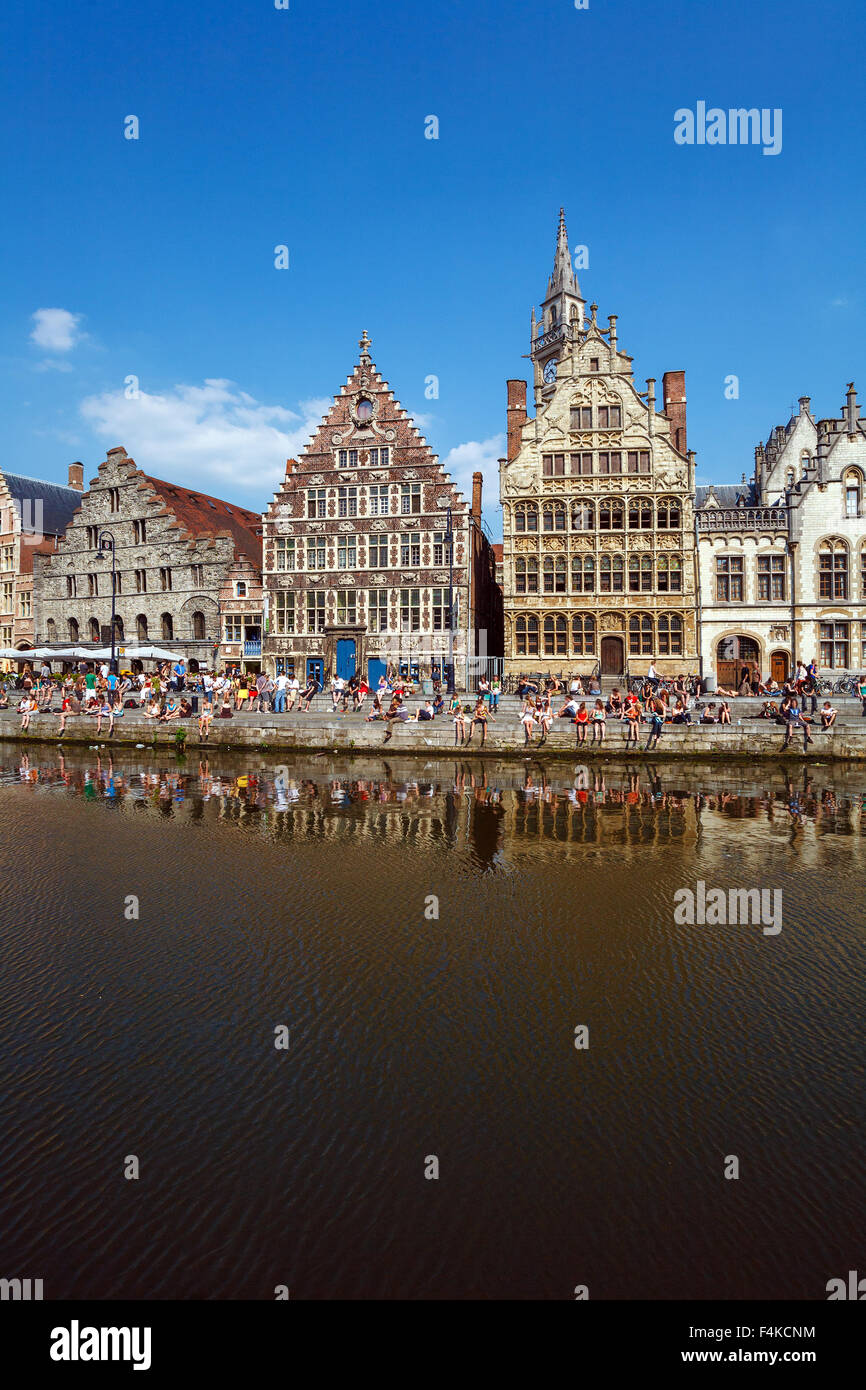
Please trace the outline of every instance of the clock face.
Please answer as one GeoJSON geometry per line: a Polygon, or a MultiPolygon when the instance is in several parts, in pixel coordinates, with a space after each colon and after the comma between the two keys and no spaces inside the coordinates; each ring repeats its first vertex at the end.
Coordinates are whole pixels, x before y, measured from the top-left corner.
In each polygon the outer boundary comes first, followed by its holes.
{"type": "Polygon", "coordinates": [[[555,381],[557,372],[557,361],[555,358],[549,360],[545,365],[543,373],[545,383],[551,383],[555,381]]]}

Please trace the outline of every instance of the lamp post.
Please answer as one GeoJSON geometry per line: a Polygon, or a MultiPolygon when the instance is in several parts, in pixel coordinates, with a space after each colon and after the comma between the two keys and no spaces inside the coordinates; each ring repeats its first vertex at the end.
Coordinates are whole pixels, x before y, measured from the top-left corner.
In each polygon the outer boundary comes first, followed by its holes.
{"type": "Polygon", "coordinates": [[[449,592],[448,615],[448,664],[447,693],[452,696],[455,692],[453,649],[453,631],[454,627],[453,598],[453,529],[452,510],[449,506],[446,513],[446,529],[445,533],[449,564],[449,592]]]}
{"type": "Polygon", "coordinates": [[[107,530],[100,532],[98,540],[99,548],[101,553],[110,551],[112,564],[111,569],[111,579],[112,583],[111,596],[111,647],[110,670],[112,674],[116,674],[117,664],[115,655],[116,637],[116,552],[115,538],[112,533],[107,530]]]}

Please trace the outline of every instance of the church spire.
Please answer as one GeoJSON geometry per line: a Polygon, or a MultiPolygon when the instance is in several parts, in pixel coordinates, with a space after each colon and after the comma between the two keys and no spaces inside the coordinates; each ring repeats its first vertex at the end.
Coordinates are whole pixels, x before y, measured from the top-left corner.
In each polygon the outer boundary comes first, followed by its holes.
{"type": "Polygon", "coordinates": [[[564,291],[580,296],[580,291],[571,261],[564,210],[561,206],[559,213],[559,219],[553,272],[549,279],[546,299],[550,299],[557,293],[564,291]]]}

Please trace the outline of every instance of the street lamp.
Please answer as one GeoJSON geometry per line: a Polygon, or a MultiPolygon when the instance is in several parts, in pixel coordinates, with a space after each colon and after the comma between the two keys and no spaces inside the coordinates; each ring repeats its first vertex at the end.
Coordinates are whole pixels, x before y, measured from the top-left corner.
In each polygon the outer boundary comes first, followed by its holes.
{"type": "Polygon", "coordinates": [[[104,553],[110,551],[112,564],[111,571],[112,584],[111,597],[111,647],[110,670],[112,674],[116,674],[117,664],[115,655],[116,627],[116,550],[115,538],[112,533],[106,530],[100,533],[98,539],[99,552],[104,553]]]}
{"type": "Polygon", "coordinates": [[[446,513],[446,529],[445,534],[449,565],[448,639],[448,660],[447,693],[452,696],[455,692],[453,650],[453,631],[454,627],[453,598],[453,531],[452,510],[450,506],[446,513]]]}

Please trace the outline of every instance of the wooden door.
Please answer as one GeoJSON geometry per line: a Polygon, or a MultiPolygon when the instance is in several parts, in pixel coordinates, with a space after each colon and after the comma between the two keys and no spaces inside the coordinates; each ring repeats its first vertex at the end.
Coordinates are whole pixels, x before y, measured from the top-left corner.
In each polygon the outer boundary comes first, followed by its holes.
{"type": "Polygon", "coordinates": [[[601,675],[618,676],[623,675],[623,641],[620,637],[606,636],[601,638],[601,675]]]}
{"type": "Polygon", "coordinates": [[[771,673],[773,678],[780,686],[784,684],[788,677],[788,661],[787,654],[783,652],[774,652],[771,657],[771,673]]]}

